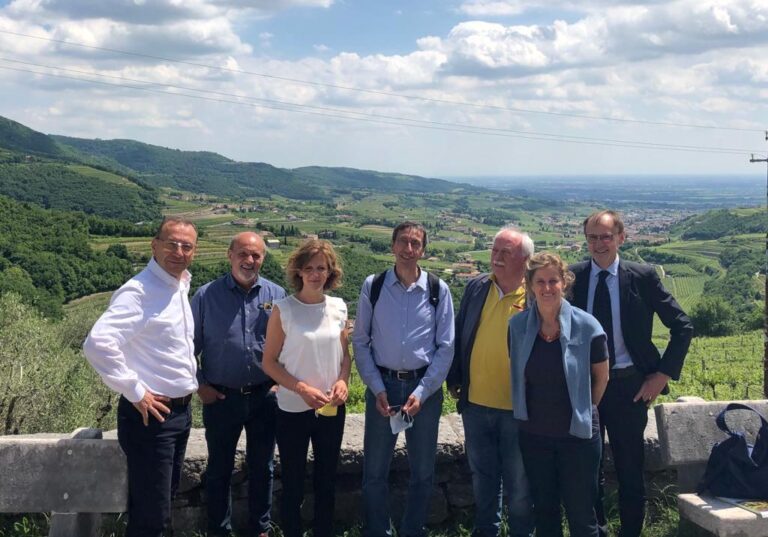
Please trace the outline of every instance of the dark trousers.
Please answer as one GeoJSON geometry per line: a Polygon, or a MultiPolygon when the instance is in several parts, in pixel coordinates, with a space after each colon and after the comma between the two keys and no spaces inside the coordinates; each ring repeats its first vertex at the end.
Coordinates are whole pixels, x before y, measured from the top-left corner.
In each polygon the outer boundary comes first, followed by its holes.
{"type": "Polygon", "coordinates": [[[567,438],[554,438],[520,431],[520,444],[525,470],[529,480],[534,504],[534,513],[537,537],[562,537],[563,533],[561,519],[561,500],[565,510],[571,537],[597,537],[598,531],[594,508],[597,492],[597,477],[601,454],[601,440],[597,430],[591,439],[567,438]]]}
{"type": "MultiPolygon", "coordinates": [[[[601,435],[604,440],[607,430],[618,483],[619,512],[621,524],[620,537],[641,537],[645,513],[644,456],[644,432],[647,422],[647,406],[643,401],[633,402],[634,397],[644,381],[643,375],[639,373],[625,378],[611,378],[599,407],[601,426],[601,435]]],[[[602,536],[607,535],[605,514],[603,502],[605,481],[601,464],[598,498],[595,507],[602,536]]]]}
{"type": "Polygon", "coordinates": [[[274,463],[276,401],[275,394],[270,389],[270,383],[264,383],[254,388],[250,394],[244,395],[237,390],[222,389],[226,398],[203,406],[203,419],[208,450],[208,463],[205,480],[208,516],[208,532],[212,535],[229,535],[231,531],[231,519],[232,513],[230,488],[238,440],[244,427],[246,434],[246,459],[248,475],[248,499],[249,527],[251,534],[256,535],[270,531],[274,463]]]}
{"type": "Polygon", "coordinates": [[[301,513],[301,505],[303,500],[308,448],[311,440],[313,452],[313,476],[314,506],[313,537],[331,537],[333,533],[333,523],[335,504],[335,480],[345,422],[345,405],[338,407],[338,414],[334,417],[316,416],[314,410],[296,413],[286,412],[278,409],[276,426],[277,440],[280,455],[282,488],[281,515],[281,527],[285,537],[301,537],[303,533],[301,513]]]}
{"type": "Polygon", "coordinates": [[[171,529],[171,501],[177,490],[191,425],[191,411],[189,405],[182,407],[172,407],[164,422],[160,423],[150,415],[148,427],[143,424],[141,415],[129,401],[121,397],[118,406],[117,419],[118,441],[127,458],[129,495],[128,502],[128,522],[125,537],[159,537],[171,529]]]}

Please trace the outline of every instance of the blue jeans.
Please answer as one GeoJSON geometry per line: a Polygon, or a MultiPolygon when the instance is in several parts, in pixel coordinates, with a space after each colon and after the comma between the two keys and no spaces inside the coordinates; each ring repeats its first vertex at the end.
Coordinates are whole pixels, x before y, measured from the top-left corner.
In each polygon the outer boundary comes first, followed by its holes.
{"type": "MultiPolygon", "coordinates": [[[[414,418],[413,426],[405,431],[410,474],[407,498],[399,532],[400,537],[424,537],[426,533],[425,525],[432,493],[435,465],[438,428],[442,408],[443,396],[442,389],[421,402],[421,409],[414,418]]],[[[362,487],[364,515],[363,537],[383,537],[392,535],[389,505],[389,493],[388,480],[390,466],[397,438],[391,431],[389,418],[383,417],[376,408],[376,396],[368,389],[366,395],[363,483],[362,487]]],[[[385,377],[384,382],[390,407],[403,404],[419,383],[418,379],[402,381],[385,377]]]]}
{"type": "Polygon", "coordinates": [[[231,495],[230,488],[237,446],[243,427],[246,432],[246,460],[248,472],[248,505],[250,534],[256,535],[270,531],[274,464],[276,397],[270,389],[271,383],[263,383],[255,388],[251,394],[243,395],[235,390],[224,390],[226,398],[203,406],[203,419],[208,450],[208,462],[205,479],[207,500],[208,528],[209,535],[231,535],[231,495]]]}
{"type": "Polygon", "coordinates": [[[514,419],[512,410],[504,410],[468,403],[462,414],[465,434],[466,450],[472,475],[475,506],[474,534],[483,537],[496,537],[499,533],[501,521],[503,489],[507,495],[509,536],[530,536],[533,532],[533,504],[519,446],[518,435],[518,422],[514,419]]]}
{"type": "Polygon", "coordinates": [[[537,537],[563,537],[560,505],[561,499],[565,510],[571,537],[598,537],[598,528],[594,506],[597,495],[598,470],[602,451],[602,445],[599,432],[595,430],[592,439],[582,439],[574,437],[556,438],[520,432],[520,446],[533,497],[537,537]]]}

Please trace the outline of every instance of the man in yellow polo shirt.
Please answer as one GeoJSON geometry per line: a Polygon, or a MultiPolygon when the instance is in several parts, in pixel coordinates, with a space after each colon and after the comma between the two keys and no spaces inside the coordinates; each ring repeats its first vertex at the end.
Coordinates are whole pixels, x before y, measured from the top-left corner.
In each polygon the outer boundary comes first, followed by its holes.
{"type": "Polygon", "coordinates": [[[463,418],[467,455],[472,473],[475,502],[475,516],[473,537],[498,537],[502,511],[502,491],[506,492],[509,533],[510,537],[533,535],[532,502],[518,444],[518,427],[513,415],[511,391],[511,375],[507,339],[509,318],[525,308],[524,275],[527,261],[534,251],[534,243],[528,235],[510,227],[504,227],[495,235],[491,255],[491,274],[484,274],[468,282],[456,320],[455,354],[447,382],[451,395],[458,399],[457,407],[463,418]]]}

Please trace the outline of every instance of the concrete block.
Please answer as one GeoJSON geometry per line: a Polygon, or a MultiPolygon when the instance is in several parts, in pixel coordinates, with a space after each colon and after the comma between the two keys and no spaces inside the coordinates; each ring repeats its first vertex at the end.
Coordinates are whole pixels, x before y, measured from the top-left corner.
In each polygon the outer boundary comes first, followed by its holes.
{"type": "MultiPolygon", "coordinates": [[[[676,466],[701,463],[707,461],[713,445],[727,437],[718,428],[714,421],[716,417],[729,402],[708,402],[706,403],[663,403],[655,407],[662,461],[667,466],[676,466]]],[[[727,416],[727,422],[733,430],[745,430],[753,439],[759,429],[761,420],[750,413],[742,411],[734,411],[727,416]]],[[[768,411],[768,400],[743,401],[765,415],[768,411]]]]}
{"type": "Polygon", "coordinates": [[[116,441],[100,440],[30,438],[15,436],[0,437],[0,481],[3,485],[0,489],[0,512],[48,512],[52,511],[65,513],[88,512],[124,512],[127,505],[127,469],[124,455],[116,441]]]}
{"type": "Polygon", "coordinates": [[[678,506],[680,517],[718,537],[765,537],[768,533],[768,519],[763,519],[754,513],[711,497],[701,496],[694,494],[680,494],[678,498],[678,506]]]}
{"type": "Polygon", "coordinates": [[[81,537],[99,537],[101,529],[102,515],[97,513],[59,513],[54,516],[51,519],[48,537],[70,537],[74,536],[81,537]]]}

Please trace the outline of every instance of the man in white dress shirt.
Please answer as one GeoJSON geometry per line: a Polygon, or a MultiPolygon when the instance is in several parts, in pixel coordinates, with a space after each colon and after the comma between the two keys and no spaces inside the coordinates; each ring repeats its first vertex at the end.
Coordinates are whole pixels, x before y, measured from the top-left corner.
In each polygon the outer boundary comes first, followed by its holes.
{"type": "Polygon", "coordinates": [[[165,217],[152,243],[153,256],[148,266],[114,293],[108,308],[95,324],[84,344],[85,356],[108,386],[121,394],[117,412],[119,444],[127,456],[129,495],[127,537],[160,537],[171,527],[171,499],[177,488],[191,424],[190,400],[197,387],[193,334],[193,320],[188,298],[191,275],[187,270],[195,254],[197,232],[193,222],[177,217],[165,217]]]}

